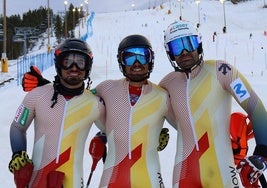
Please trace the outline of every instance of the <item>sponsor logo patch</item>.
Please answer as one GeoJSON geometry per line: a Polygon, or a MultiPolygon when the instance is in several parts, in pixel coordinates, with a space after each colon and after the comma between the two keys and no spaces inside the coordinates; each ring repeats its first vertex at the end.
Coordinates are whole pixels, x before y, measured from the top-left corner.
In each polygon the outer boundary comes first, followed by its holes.
{"type": "Polygon", "coordinates": [[[29,109],[28,109],[22,104],[21,104],[18,109],[15,115],[14,121],[17,122],[23,126],[24,126],[27,120],[29,113],[29,109]]]}
{"type": "Polygon", "coordinates": [[[233,188],[239,188],[239,180],[238,180],[236,171],[235,167],[229,166],[231,177],[232,185],[233,183],[233,188]]]}
{"type": "Polygon", "coordinates": [[[245,85],[240,78],[237,78],[237,79],[233,81],[230,85],[235,95],[240,103],[241,103],[250,97],[250,95],[245,85]]]}

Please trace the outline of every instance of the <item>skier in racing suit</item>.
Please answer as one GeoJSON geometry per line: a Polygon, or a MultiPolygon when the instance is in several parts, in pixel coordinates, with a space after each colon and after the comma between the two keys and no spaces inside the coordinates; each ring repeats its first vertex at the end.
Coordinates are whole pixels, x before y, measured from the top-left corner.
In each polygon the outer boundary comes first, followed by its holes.
{"type": "Polygon", "coordinates": [[[229,133],[229,120],[231,112],[232,96],[247,113],[252,123],[256,144],[253,156],[246,157],[236,167],[243,185],[246,187],[258,187],[258,178],[266,168],[267,148],[267,114],[263,104],[242,74],[234,67],[224,61],[216,60],[203,61],[203,53],[202,44],[197,32],[192,23],[185,21],[178,21],[169,25],[164,34],[164,45],[171,64],[174,68],[174,72],[169,73],[158,84],[169,92],[172,106],[175,115],[177,127],[177,147],[175,165],[173,171],[173,187],[179,187],[183,188],[188,187],[228,187],[240,187],[239,179],[235,169],[233,154],[229,133]]]}
{"type": "Polygon", "coordinates": [[[154,54],[150,42],[143,35],[129,35],[122,40],[119,45],[117,57],[120,69],[125,78],[117,80],[105,80],[96,87],[96,95],[101,96],[105,102],[106,108],[106,124],[105,124],[108,146],[108,151],[101,180],[99,187],[106,187],[113,188],[124,187],[139,188],[143,187],[150,188],[160,188],[164,187],[161,172],[158,153],[157,149],[159,137],[164,121],[166,117],[171,117],[171,111],[168,94],[165,90],[148,80],[149,76],[153,69],[154,61],[154,54]]]}
{"type": "MultiPolygon", "coordinates": [[[[158,188],[163,188],[164,184],[162,179],[158,152],[166,146],[168,139],[168,133],[162,129],[165,118],[171,123],[173,118],[173,115],[169,101],[169,96],[165,90],[148,80],[154,65],[154,54],[150,43],[144,36],[138,35],[129,35],[122,40],[119,46],[117,55],[120,69],[123,74],[126,78],[115,80],[108,80],[99,84],[92,92],[99,96],[105,101],[106,115],[105,131],[107,136],[108,150],[104,166],[104,170],[99,187],[128,187],[137,188],[141,187],[158,188]]],[[[28,91],[42,83],[28,84],[32,81],[26,76],[30,73],[25,73],[24,78],[23,90],[28,91]]]]}
{"type": "Polygon", "coordinates": [[[45,188],[50,187],[79,188],[83,186],[83,163],[84,147],[88,134],[93,122],[98,121],[103,125],[105,116],[105,109],[104,105],[99,98],[94,95],[87,89],[85,89],[84,82],[89,76],[93,61],[92,51],[86,43],[78,39],[67,39],[59,45],[55,51],[55,65],[57,73],[54,83],[38,87],[27,94],[18,109],[10,129],[10,138],[13,155],[9,165],[10,171],[14,173],[14,180],[17,187],[26,187],[28,184],[30,188],[45,188]],[[32,157],[32,161],[27,154],[27,143],[26,132],[34,119],[34,143],[32,157]]]}

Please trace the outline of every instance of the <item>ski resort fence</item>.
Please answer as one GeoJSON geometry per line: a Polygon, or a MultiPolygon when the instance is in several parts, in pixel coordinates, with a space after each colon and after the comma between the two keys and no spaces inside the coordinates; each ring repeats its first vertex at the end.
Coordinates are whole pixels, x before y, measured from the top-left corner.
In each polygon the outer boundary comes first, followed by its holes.
{"type": "Polygon", "coordinates": [[[41,72],[42,72],[52,66],[54,66],[54,49],[53,49],[49,52],[47,52],[34,55],[28,55],[21,57],[17,59],[17,85],[21,85],[22,81],[23,75],[30,70],[30,66],[32,66],[33,65],[38,67],[41,72]]]}
{"type": "MultiPolygon", "coordinates": [[[[21,85],[22,81],[23,75],[30,70],[30,66],[33,65],[37,66],[41,72],[54,65],[54,53],[55,49],[51,49],[51,50],[49,53],[47,52],[39,54],[32,55],[28,55],[28,54],[17,59],[17,85],[21,85]]],[[[79,38],[84,41],[85,41],[93,35],[93,29],[92,24],[94,17],[95,13],[94,12],[90,12],[86,22],[86,30],[84,34],[79,38]]]]}

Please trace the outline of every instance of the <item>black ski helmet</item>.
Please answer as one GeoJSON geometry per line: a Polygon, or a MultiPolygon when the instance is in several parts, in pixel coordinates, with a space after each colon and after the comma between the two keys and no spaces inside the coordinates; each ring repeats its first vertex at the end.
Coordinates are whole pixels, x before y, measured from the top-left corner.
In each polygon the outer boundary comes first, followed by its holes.
{"type": "Polygon", "coordinates": [[[85,72],[86,70],[85,78],[83,79],[87,79],[89,76],[92,66],[93,60],[93,56],[92,51],[88,44],[80,39],[71,38],[65,40],[60,44],[58,46],[55,50],[54,57],[55,65],[57,73],[61,76],[61,62],[65,56],[72,52],[77,53],[81,53],[79,54],[85,55],[86,59],[86,65],[85,72]]]}
{"type": "Polygon", "coordinates": [[[152,59],[151,57],[151,62],[147,62],[149,63],[149,67],[148,78],[153,69],[154,65],[154,53],[152,49],[152,46],[149,40],[145,37],[141,35],[135,34],[134,35],[130,35],[124,38],[120,43],[118,47],[118,51],[117,58],[120,68],[120,70],[126,77],[125,70],[125,65],[122,64],[121,54],[123,50],[124,50],[131,47],[142,47],[149,48],[151,51],[152,59]]]}

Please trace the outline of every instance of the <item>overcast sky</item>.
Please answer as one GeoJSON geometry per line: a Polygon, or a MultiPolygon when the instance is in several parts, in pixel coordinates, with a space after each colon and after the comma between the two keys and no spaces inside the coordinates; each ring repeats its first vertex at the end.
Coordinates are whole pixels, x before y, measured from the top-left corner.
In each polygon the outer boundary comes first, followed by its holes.
{"type": "MultiPolygon", "coordinates": [[[[88,0],[89,4],[88,6],[90,11],[101,12],[108,12],[121,11],[133,9],[132,3],[133,4],[135,9],[148,8],[150,3],[151,6],[155,4],[155,3],[162,2],[163,0],[88,0]]],[[[38,9],[40,6],[47,7],[48,5],[48,0],[6,0],[6,15],[8,16],[18,14],[22,15],[24,13],[30,10],[38,9]]],[[[54,13],[56,13],[59,11],[64,11],[65,7],[64,2],[64,0],[49,0],[50,8],[52,8],[54,13]]],[[[84,0],[67,0],[68,2],[67,8],[71,2],[75,7],[79,7],[81,3],[85,6],[84,0]]],[[[5,0],[2,0],[0,4],[0,14],[3,14],[3,1],[5,0]]],[[[164,0],[165,3],[168,0],[164,0]]]]}

